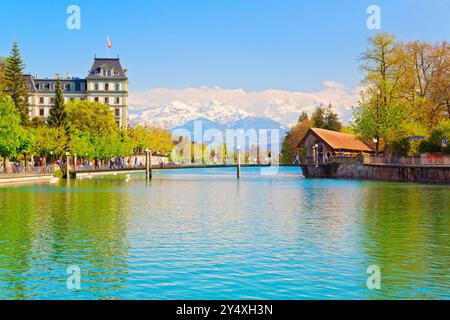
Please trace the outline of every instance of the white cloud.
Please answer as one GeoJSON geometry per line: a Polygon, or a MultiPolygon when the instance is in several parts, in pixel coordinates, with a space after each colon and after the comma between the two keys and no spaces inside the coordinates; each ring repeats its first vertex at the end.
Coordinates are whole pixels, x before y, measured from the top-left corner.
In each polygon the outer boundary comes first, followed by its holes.
{"type": "Polygon", "coordinates": [[[146,90],[130,92],[129,103],[131,112],[136,122],[163,123],[167,126],[179,125],[181,121],[197,116],[199,111],[208,113],[208,117],[214,118],[213,114],[223,106],[228,113],[234,109],[237,115],[248,114],[252,116],[271,118],[287,126],[294,124],[302,110],[311,114],[320,103],[326,104],[331,103],[343,122],[349,121],[351,114],[351,107],[358,103],[360,87],[348,91],[345,85],[331,81],[324,81],[322,90],[311,92],[289,91],[271,89],[263,91],[254,92],[241,89],[225,89],[217,87],[205,87],[177,89],[161,88],[154,88],[146,90]],[[175,109],[184,114],[176,116],[168,114],[175,109]]]}

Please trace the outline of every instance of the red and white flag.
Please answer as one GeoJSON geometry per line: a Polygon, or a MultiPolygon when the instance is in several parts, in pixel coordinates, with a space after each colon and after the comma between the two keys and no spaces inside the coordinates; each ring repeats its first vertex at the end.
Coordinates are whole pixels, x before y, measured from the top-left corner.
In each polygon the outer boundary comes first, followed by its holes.
{"type": "Polygon", "coordinates": [[[109,37],[107,37],[107,48],[110,49],[111,47],[111,42],[109,37]]]}

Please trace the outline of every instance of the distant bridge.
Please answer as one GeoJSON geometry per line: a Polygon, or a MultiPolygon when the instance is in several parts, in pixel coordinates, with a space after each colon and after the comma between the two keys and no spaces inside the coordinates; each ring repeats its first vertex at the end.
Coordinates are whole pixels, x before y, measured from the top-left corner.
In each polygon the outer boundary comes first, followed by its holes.
{"type": "MultiPolygon", "coordinates": [[[[185,169],[193,169],[216,168],[237,168],[239,166],[237,164],[195,164],[179,165],[168,164],[164,165],[153,165],[148,168],[145,165],[141,166],[123,166],[125,167],[117,166],[113,167],[107,166],[101,166],[97,167],[93,166],[77,166],[74,170],[70,170],[70,174],[71,178],[82,177],[93,175],[123,174],[125,173],[144,172],[150,169],[150,176],[151,174],[151,170],[162,170],[185,169]]],[[[240,166],[241,168],[248,167],[270,167],[270,164],[242,164],[240,166]]]]}

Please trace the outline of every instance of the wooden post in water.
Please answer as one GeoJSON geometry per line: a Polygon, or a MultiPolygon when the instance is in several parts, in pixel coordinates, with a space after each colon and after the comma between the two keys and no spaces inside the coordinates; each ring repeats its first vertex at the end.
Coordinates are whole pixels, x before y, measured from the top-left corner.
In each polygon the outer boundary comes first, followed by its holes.
{"type": "Polygon", "coordinates": [[[70,178],[70,167],[69,169],[70,163],[70,155],[67,151],[66,154],[66,179],[69,180],[70,178]]]}
{"type": "Polygon", "coordinates": [[[152,151],[147,149],[146,152],[146,178],[148,179],[152,179],[152,174],[151,165],[152,167],[151,159],[152,151]]]}
{"type": "Polygon", "coordinates": [[[240,146],[237,146],[237,179],[240,179],[240,171],[241,167],[240,152],[240,146]]]}

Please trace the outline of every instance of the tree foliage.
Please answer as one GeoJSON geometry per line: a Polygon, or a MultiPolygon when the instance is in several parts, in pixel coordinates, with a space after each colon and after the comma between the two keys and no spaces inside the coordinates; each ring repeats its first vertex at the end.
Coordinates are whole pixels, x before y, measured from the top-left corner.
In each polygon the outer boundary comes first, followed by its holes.
{"type": "Polygon", "coordinates": [[[4,91],[5,77],[6,59],[2,58],[4,57],[0,57],[0,91],[4,91]]]}
{"type": "Polygon", "coordinates": [[[23,125],[27,125],[29,121],[29,111],[27,99],[28,92],[28,88],[26,80],[23,76],[25,65],[20,55],[20,51],[16,42],[14,44],[11,52],[11,56],[7,58],[5,72],[4,91],[11,97],[16,108],[20,114],[21,118],[21,122],[23,125]]]}
{"type": "Polygon", "coordinates": [[[338,118],[338,115],[333,110],[332,104],[330,103],[326,108],[322,104],[317,107],[311,118],[314,122],[314,127],[335,131],[341,131],[342,125],[338,118]]]}
{"type": "Polygon", "coordinates": [[[66,106],[68,120],[70,129],[88,133],[91,137],[100,136],[106,136],[111,135],[116,131],[117,127],[114,117],[108,105],[96,102],[80,101],[70,101],[66,106]]]}
{"type": "Polygon", "coordinates": [[[55,96],[53,100],[52,106],[50,108],[49,115],[47,121],[48,125],[52,127],[62,127],[67,128],[67,113],[65,107],[64,99],[61,87],[61,82],[58,77],[55,92],[55,96]]]}
{"type": "Polygon", "coordinates": [[[52,151],[56,158],[62,158],[62,157],[66,151],[66,148],[68,144],[68,140],[66,132],[64,128],[60,127],[55,127],[39,126],[34,128],[29,128],[33,133],[35,137],[35,143],[31,151],[34,155],[46,156],[50,155],[52,151]]]}
{"type": "Polygon", "coordinates": [[[283,141],[281,152],[282,152],[282,157],[281,162],[287,164],[291,164],[294,159],[296,154],[300,151],[299,144],[306,134],[309,129],[315,126],[314,121],[309,119],[306,119],[293,126],[286,136],[283,141]]]}
{"type": "Polygon", "coordinates": [[[368,50],[363,54],[361,67],[365,74],[363,85],[366,89],[362,92],[360,103],[353,111],[353,128],[356,133],[365,138],[376,138],[378,151],[382,145],[387,153],[392,152],[396,154],[414,154],[418,151],[416,143],[405,140],[409,136],[422,134],[427,135],[441,122],[450,118],[450,45],[446,42],[434,44],[416,41],[403,43],[395,40],[393,35],[382,33],[370,38],[368,50]]]}
{"type": "Polygon", "coordinates": [[[6,164],[6,158],[10,157],[23,151],[29,147],[27,141],[28,137],[26,131],[22,128],[20,115],[14,105],[13,101],[10,97],[0,93],[0,154],[4,160],[4,164],[6,164]]]}

